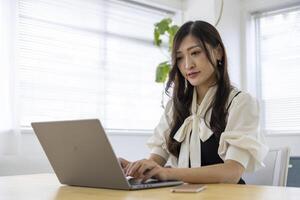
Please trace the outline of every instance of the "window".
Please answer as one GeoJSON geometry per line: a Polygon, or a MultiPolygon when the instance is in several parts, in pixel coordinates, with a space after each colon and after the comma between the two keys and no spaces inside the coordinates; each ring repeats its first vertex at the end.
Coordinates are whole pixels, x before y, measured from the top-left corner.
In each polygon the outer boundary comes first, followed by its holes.
{"type": "Polygon", "coordinates": [[[300,133],[300,88],[299,90],[300,81],[299,77],[300,71],[300,6],[272,12],[267,12],[256,15],[256,28],[257,49],[258,79],[260,91],[260,96],[262,104],[262,128],[268,133],[275,134],[300,133]]]}
{"type": "Polygon", "coordinates": [[[20,128],[29,127],[32,121],[62,120],[86,118],[100,118],[106,129],[147,130],[154,128],[162,112],[160,105],[162,86],[154,82],[155,68],[158,63],[166,58],[152,43],[153,33],[153,25],[163,18],[173,16],[174,12],[128,1],[74,0],[18,0],[18,27],[17,46],[18,58],[16,86],[18,96],[20,119],[20,128]]]}

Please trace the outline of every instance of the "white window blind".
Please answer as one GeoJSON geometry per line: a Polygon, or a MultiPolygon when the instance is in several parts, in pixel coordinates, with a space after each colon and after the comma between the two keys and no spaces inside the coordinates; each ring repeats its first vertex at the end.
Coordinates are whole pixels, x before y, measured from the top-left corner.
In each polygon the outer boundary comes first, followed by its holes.
{"type": "Polygon", "coordinates": [[[274,134],[279,134],[300,133],[300,80],[299,76],[300,72],[300,7],[293,7],[293,8],[260,14],[256,16],[257,37],[258,51],[257,51],[259,71],[260,73],[258,77],[260,88],[260,94],[262,105],[262,127],[267,133],[274,134]]]}
{"type": "Polygon", "coordinates": [[[146,130],[153,129],[158,121],[162,111],[160,105],[162,85],[154,83],[155,69],[157,64],[165,59],[163,54],[153,44],[153,24],[165,17],[173,16],[172,12],[128,1],[74,0],[19,0],[18,7],[18,34],[17,43],[18,53],[17,88],[20,116],[20,126],[24,128],[29,127],[32,121],[63,120],[89,118],[100,118],[106,129],[146,130]]]}

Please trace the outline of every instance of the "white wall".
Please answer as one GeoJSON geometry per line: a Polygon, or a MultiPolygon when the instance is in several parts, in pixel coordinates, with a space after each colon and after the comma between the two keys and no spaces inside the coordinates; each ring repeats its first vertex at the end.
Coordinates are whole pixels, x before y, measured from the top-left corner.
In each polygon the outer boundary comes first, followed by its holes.
{"type": "MultiPolygon", "coordinates": [[[[228,63],[228,68],[230,77],[233,84],[239,88],[241,88],[241,40],[240,29],[241,29],[240,25],[241,21],[240,6],[240,0],[224,0],[224,5],[222,17],[217,27],[220,33],[227,51],[228,63]]],[[[219,9],[215,10],[217,17],[219,14],[219,9]]],[[[217,1],[220,2],[220,0],[217,1]]]]}
{"type": "Polygon", "coordinates": [[[206,21],[213,24],[215,21],[215,11],[214,13],[215,7],[215,0],[208,0],[210,1],[204,0],[183,0],[183,17],[184,21],[195,20],[201,20],[206,21]]]}
{"type": "MultiPolygon", "coordinates": [[[[15,155],[0,155],[0,176],[7,175],[25,174],[40,173],[51,172],[53,171],[49,163],[37,138],[34,133],[28,132],[21,134],[21,138],[20,149],[19,154],[15,155]]],[[[136,160],[148,157],[149,152],[145,144],[150,135],[140,134],[109,134],[109,139],[117,156],[126,158],[129,160],[136,160]]]]}

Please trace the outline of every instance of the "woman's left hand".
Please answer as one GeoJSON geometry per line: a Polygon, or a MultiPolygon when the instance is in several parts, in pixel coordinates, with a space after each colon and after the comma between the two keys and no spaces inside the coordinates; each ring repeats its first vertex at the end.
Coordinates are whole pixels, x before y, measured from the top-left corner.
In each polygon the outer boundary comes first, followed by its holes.
{"type": "Polygon", "coordinates": [[[166,180],[168,179],[167,174],[167,169],[159,165],[154,161],[150,159],[142,159],[144,160],[140,160],[133,162],[126,166],[125,170],[127,176],[133,176],[131,177],[142,179],[143,182],[152,177],[153,177],[159,180],[166,180]]]}

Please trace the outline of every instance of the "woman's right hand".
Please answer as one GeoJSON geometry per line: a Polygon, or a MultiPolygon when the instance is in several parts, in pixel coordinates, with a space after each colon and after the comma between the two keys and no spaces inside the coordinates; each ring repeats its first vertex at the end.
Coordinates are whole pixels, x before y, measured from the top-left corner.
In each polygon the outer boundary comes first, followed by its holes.
{"type": "Polygon", "coordinates": [[[119,157],[118,160],[122,168],[124,173],[126,174],[126,170],[131,162],[123,158],[119,157]]]}
{"type": "Polygon", "coordinates": [[[151,159],[143,159],[137,161],[128,163],[124,171],[126,175],[126,176],[130,176],[138,179],[142,179],[142,183],[143,182],[152,177],[157,179],[159,180],[163,180],[163,181],[168,179],[166,172],[166,168],[165,168],[161,166],[151,159]]]}

